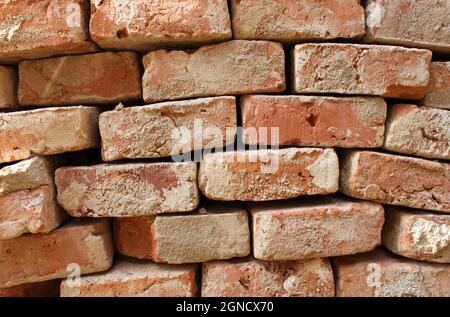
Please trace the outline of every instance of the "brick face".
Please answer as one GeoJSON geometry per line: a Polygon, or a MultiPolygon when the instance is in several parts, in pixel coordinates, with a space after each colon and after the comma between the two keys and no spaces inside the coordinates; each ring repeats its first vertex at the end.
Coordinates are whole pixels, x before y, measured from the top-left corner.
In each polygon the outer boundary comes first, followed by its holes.
{"type": "Polygon", "coordinates": [[[423,101],[423,105],[428,107],[432,107],[445,109],[450,110],[450,101],[449,103],[450,95],[450,62],[432,62],[430,65],[430,79],[426,95],[423,101]]]}
{"type": "Polygon", "coordinates": [[[17,72],[13,67],[0,66],[0,110],[3,109],[16,107],[18,102],[17,99],[17,87],[18,79],[17,72]]]}

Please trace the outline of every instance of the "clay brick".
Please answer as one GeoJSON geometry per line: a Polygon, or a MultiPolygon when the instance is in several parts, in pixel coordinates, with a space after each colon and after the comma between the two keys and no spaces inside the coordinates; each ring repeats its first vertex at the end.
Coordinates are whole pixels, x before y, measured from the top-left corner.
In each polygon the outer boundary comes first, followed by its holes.
{"type": "Polygon", "coordinates": [[[214,45],[204,46],[193,52],[160,50],[152,52],[144,56],[143,60],[145,71],[143,78],[143,93],[145,102],[154,102],[166,100],[182,99],[192,97],[201,97],[255,93],[282,92],[285,88],[285,70],[284,51],[281,44],[267,41],[248,41],[236,40],[214,45]]]}
{"type": "Polygon", "coordinates": [[[303,44],[295,46],[292,52],[294,84],[294,90],[298,93],[330,93],[375,95],[387,97],[410,99],[421,99],[425,96],[429,79],[429,65],[432,55],[431,51],[419,49],[411,49],[399,47],[370,45],[323,43],[324,44],[303,44]]]}
{"type": "Polygon", "coordinates": [[[127,101],[138,100],[142,98],[141,85],[141,76],[139,56],[136,52],[103,52],[101,53],[73,56],[67,56],[40,60],[26,61],[19,63],[19,81],[18,96],[20,105],[46,106],[51,105],[70,105],[115,103],[121,101],[127,101]]]}
{"type": "Polygon", "coordinates": [[[27,283],[31,283],[68,277],[73,271],[66,269],[69,264],[75,263],[80,266],[81,274],[86,274],[108,270],[112,264],[113,248],[109,221],[105,219],[92,220],[73,221],[48,234],[27,235],[14,239],[0,241],[0,288],[5,288],[27,283]]]}
{"type": "Polygon", "coordinates": [[[0,289],[0,297],[60,297],[60,280],[49,280],[51,281],[46,281],[34,283],[24,284],[16,286],[10,288],[6,288],[0,289]]]}
{"type": "Polygon", "coordinates": [[[0,66],[0,109],[16,107],[18,103],[17,98],[17,89],[18,79],[17,72],[13,67],[0,66]]]}
{"type": "Polygon", "coordinates": [[[196,273],[198,266],[190,264],[186,265],[173,265],[159,264],[146,261],[141,261],[125,258],[121,258],[116,260],[111,270],[103,273],[98,273],[81,277],[81,286],[70,286],[65,280],[61,284],[61,297],[137,297],[190,297],[195,296],[197,287],[196,284],[196,273]]]}
{"type": "Polygon", "coordinates": [[[65,54],[76,54],[92,52],[96,50],[96,45],[89,41],[89,3],[85,0],[26,0],[11,0],[0,3],[0,34],[2,34],[0,41],[0,62],[13,63],[25,59],[36,59],[65,54]]]}
{"type": "Polygon", "coordinates": [[[125,255],[143,259],[151,259],[156,262],[175,264],[203,262],[218,259],[228,259],[234,257],[244,257],[250,254],[250,236],[247,212],[237,205],[225,205],[211,204],[195,213],[182,215],[163,215],[154,217],[126,218],[115,219],[115,238],[118,251],[125,255]]]}
{"type": "Polygon", "coordinates": [[[258,150],[215,153],[205,155],[203,160],[200,164],[199,175],[199,188],[206,197],[215,200],[228,200],[255,201],[274,200],[292,198],[302,195],[329,194],[337,191],[338,186],[339,170],[337,156],[333,149],[294,148],[275,150],[258,150]]]}
{"type": "Polygon", "coordinates": [[[244,144],[265,144],[276,145],[279,140],[279,145],[303,146],[372,148],[382,146],[384,138],[384,123],[386,119],[386,104],[382,98],[376,97],[355,97],[343,98],[308,96],[281,96],[259,95],[249,95],[241,97],[242,125],[244,129],[244,144]],[[278,141],[272,134],[270,127],[278,127],[278,141]]]}
{"type": "Polygon", "coordinates": [[[201,292],[203,297],[314,297],[330,297],[334,296],[334,285],[332,268],[328,258],[297,261],[272,262],[255,260],[246,258],[248,259],[225,261],[215,261],[203,263],[202,278],[202,290],[201,292]]]}
{"type": "Polygon", "coordinates": [[[192,100],[169,102],[137,107],[130,107],[115,111],[103,112],[100,116],[99,123],[102,142],[102,156],[104,161],[110,161],[127,158],[149,158],[162,157],[184,153],[205,148],[221,147],[234,143],[236,135],[237,118],[235,97],[217,97],[215,98],[204,98],[192,100]],[[217,137],[216,132],[222,132],[222,137],[217,137]]]}
{"type": "Polygon", "coordinates": [[[48,155],[82,150],[99,146],[98,123],[99,109],[92,107],[87,107],[79,106],[77,107],[68,107],[50,108],[8,113],[0,113],[0,145],[0,162],[9,162],[27,159],[36,155],[48,155]]]}
{"type": "Polygon", "coordinates": [[[223,41],[231,39],[231,24],[226,0],[198,0],[182,1],[174,0],[166,1],[126,0],[118,1],[107,0],[91,2],[91,20],[90,25],[91,35],[94,41],[103,48],[110,49],[123,49],[149,51],[158,48],[170,46],[189,46],[223,41]]]}
{"type": "Polygon", "coordinates": [[[381,232],[384,221],[384,213],[383,206],[375,203],[332,198],[327,196],[277,202],[251,203],[246,205],[252,216],[253,248],[254,257],[263,260],[296,260],[346,255],[371,251],[381,244],[381,232]]]}
{"type": "Polygon", "coordinates": [[[357,0],[343,1],[328,0],[322,1],[308,0],[304,1],[292,0],[271,0],[267,1],[251,0],[231,0],[231,9],[233,20],[233,35],[237,39],[271,40],[285,42],[320,40],[342,38],[358,38],[365,34],[364,10],[357,0]]]}
{"type": "Polygon", "coordinates": [[[450,176],[450,164],[416,158],[406,157],[367,151],[349,151],[343,157],[340,176],[340,191],[349,196],[362,199],[376,201],[381,203],[446,212],[450,212],[450,176]]]}
{"type": "Polygon", "coordinates": [[[441,215],[417,210],[391,206],[386,208],[386,223],[383,229],[383,245],[395,254],[414,259],[432,262],[446,263],[450,263],[450,215],[441,215]]]}
{"type": "Polygon", "coordinates": [[[386,136],[383,148],[395,152],[419,156],[427,158],[443,159],[450,160],[450,111],[438,109],[432,109],[409,104],[398,104],[389,107],[389,112],[388,119],[386,123],[386,136]]]}
{"type": "Polygon", "coordinates": [[[55,182],[58,189],[58,202],[69,214],[75,217],[119,217],[151,215],[166,212],[175,212],[192,211],[197,207],[199,198],[196,183],[196,175],[197,169],[195,163],[141,163],[143,164],[99,165],[88,167],[65,167],[57,169],[55,175],[55,182]]]}
{"type": "Polygon", "coordinates": [[[362,254],[333,258],[333,264],[335,275],[336,291],[336,295],[340,297],[450,297],[450,289],[448,286],[450,282],[450,266],[446,264],[429,263],[406,259],[396,256],[382,249],[378,249],[373,252],[362,254]]]}
{"type": "Polygon", "coordinates": [[[427,48],[442,53],[450,53],[450,42],[448,38],[448,26],[450,22],[448,13],[450,9],[450,3],[445,0],[429,0],[425,1],[405,0],[390,1],[388,0],[368,0],[365,4],[367,32],[366,37],[367,42],[427,48]]]}
{"type": "Polygon", "coordinates": [[[450,110],[450,62],[432,62],[430,65],[430,78],[428,87],[427,94],[424,99],[422,105],[429,107],[440,108],[450,110]]]}

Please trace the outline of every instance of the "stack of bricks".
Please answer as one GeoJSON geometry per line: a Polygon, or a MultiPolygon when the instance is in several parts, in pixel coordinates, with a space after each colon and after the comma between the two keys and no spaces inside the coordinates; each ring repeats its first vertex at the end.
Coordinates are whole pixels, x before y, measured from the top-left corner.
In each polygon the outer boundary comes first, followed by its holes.
{"type": "Polygon", "coordinates": [[[11,0],[0,3],[0,80],[0,296],[450,296],[450,5],[448,1],[326,0],[182,0],[160,1],[132,0],[51,0],[29,1],[11,0]],[[74,157],[83,158],[84,165],[75,164],[74,157]]]}

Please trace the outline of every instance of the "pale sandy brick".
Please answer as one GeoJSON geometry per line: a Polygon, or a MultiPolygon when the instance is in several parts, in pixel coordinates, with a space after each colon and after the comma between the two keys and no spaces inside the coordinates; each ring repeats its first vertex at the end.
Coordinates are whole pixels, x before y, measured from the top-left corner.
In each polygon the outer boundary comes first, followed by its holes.
{"type": "Polygon", "coordinates": [[[203,194],[210,199],[230,201],[234,200],[249,201],[255,201],[274,200],[292,198],[302,195],[329,194],[337,191],[338,187],[339,169],[337,156],[333,149],[297,148],[290,148],[277,150],[258,150],[215,153],[205,155],[199,169],[199,187],[203,194]]]}
{"type": "Polygon", "coordinates": [[[30,0],[26,1],[20,0],[9,0],[0,2],[0,61],[8,63],[17,62],[24,59],[38,59],[57,55],[86,53],[96,51],[96,46],[89,39],[89,2],[85,0],[30,0]]]}
{"type": "Polygon", "coordinates": [[[48,281],[43,281],[41,282],[24,284],[8,288],[0,289],[0,297],[60,297],[60,280],[50,280],[48,281]]]}
{"type": "Polygon", "coordinates": [[[373,95],[396,98],[411,99],[421,99],[425,96],[429,79],[429,65],[432,55],[431,51],[420,49],[411,49],[391,46],[369,45],[325,43],[321,44],[302,44],[295,46],[292,52],[294,91],[298,93],[329,93],[373,95]]]}
{"type": "Polygon", "coordinates": [[[276,145],[279,141],[279,145],[332,147],[363,148],[381,147],[384,139],[384,125],[386,118],[386,104],[382,98],[376,97],[343,97],[339,98],[312,96],[281,96],[259,95],[247,95],[240,98],[241,107],[242,125],[244,129],[244,144],[265,144],[276,145]],[[271,127],[278,128],[278,139],[271,131],[271,127]]]}
{"type": "Polygon", "coordinates": [[[175,212],[192,211],[197,207],[199,198],[196,182],[196,163],[149,163],[110,165],[105,164],[88,167],[63,167],[56,170],[55,181],[58,191],[58,202],[69,214],[75,217],[119,217],[151,215],[168,212],[175,212]]]}
{"type": "Polygon", "coordinates": [[[204,148],[222,147],[226,145],[234,143],[236,135],[237,118],[235,97],[217,97],[215,98],[203,98],[192,100],[168,102],[144,106],[124,108],[120,110],[103,112],[100,116],[99,123],[102,142],[102,156],[104,161],[110,161],[127,158],[149,158],[162,157],[180,154],[204,148]]]}
{"type": "Polygon", "coordinates": [[[223,261],[215,261],[203,263],[202,276],[202,289],[201,293],[203,297],[330,297],[334,296],[334,285],[332,268],[328,259],[324,258],[299,261],[283,261],[277,262],[263,261],[248,258],[239,260],[223,261]]]}
{"type": "Polygon", "coordinates": [[[369,253],[333,258],[333,264],[335,275],[336,291],[336,295],[340,297],[450,297],[450,289],[448,286],[450,282],[450,266],[446,264],[429,263],[412,260],[396,256],[382,249],[378,249],[369,253]]]}
{"type": "Polygon", "coordinates": [[[450,110],[450,62],[432,62],[430,65],[430,78],[426,96],[425,97],[422,104],[428,107],[440,108],[450,110]]]}
{"type": "Polygon", "coordinates": [[[77,151],[97,147],[99,144],[98,121],[99,111],[96,107],[88,107],[78,106],[76,107],[68,107],[50,108],[16,112],[6,113],[0,113],[0,162],[9,162],[27,159],[37,155],[50,155],[59,153],[77,151]]]}
{"type": "Polygon", "coordinates": [[[450,215],[438,214],[400,207],[390,206],[386,208],[386,223],[383,229],[383,245],[393,252],[401,256],[424,261],[443,263],[450,263],[450,215]]]}
{"type": "Polygon", "coordinates": [[[384,221],[384,213],[383,206],[375,203],[330,197],[314,197],[314,198],[291,200],[276,202],[250,203],[246,205],[252,216],[253,252],[255,258],[263,260],[296,260],[346,255],[371,251],[381,244],[381,232],[384,221]]]}
{"type": "Polygon", "coordinates": [[[194,264],[180,265],[175,265],[159,264],[146,261],[140,261],[127,258],[121,258],[115,261],[114,265],[109,271],[90,275],[82,276],[80,280],[81,286],[70,286],[65,280],[61,284],[61,297],[191,297],[196,295],[197,286],[196,283],[196,273],[199,266],[194,264]]]}
{"type": "Polygon", "coordinates": [[[394,1],[386,0],[369,0],[365,2],[366,22],[366,38],[367,42],[378,43],[427,48],[437,52],[446,53],[450,53],[450,44],[448,30],[450,22],[449,9],[450,11],[450,2],[446,0],[429,0],[425,1],[407,0],[398,0],[394,1]]]}
{"type": "Polygon", "coordinates": [[[348,151],[341,162],[340,190],[347,195],[357,198],[376,201],[381,203],[446,212],[450,212],[450,164],[416,158],[366,151],[348,151]]]}
{"type": "Polygon", "coordinates": [[[19,103],[26,106],[31,105],[35,106],[93,104],[115,103],[121,101],[141,100],[142,96],[141,85],[141,75],[139,55],[134,52],[102,52],[100,53],[72,56],[67,56],[40,60],[24,61],[19,64],[19,80],[18,95],[19,103]]]}
{"type": "Polygon", "coordinates": [[[433,109],[425,107],[420,107],[410,104],[397,104],[389,107],[388,118],[386,125],[386,133],[384,145],[385,149],[395,152],[429,158],[450,160],[450,111],[438,109],[433,109]]]}
{"type": "Polygon", "coordinates": [[[14,239],[0,241],[0,288],[5,288],[23,284],[68,277],[74,271],[66,269],[68,265],[74,263],[80,266],[81,274],[86,274],[108,270],[112,264],[113,249],[110,225],[108,219],[75,220],[48,234],[27,235],[14,239]]]}
{"type": "Polygon", "coordinates": [[[90,29],[93,40],[102,47],[108,49],[123,49],[148,51],[167,46],[189,46],[223,41],[231,39],[231,24],[226,0],[192,0],[188,1],[170,0],[158,1],[136,0],[125,0],[119,1],[111,0],[91,1],[91,16],[90,29]]]}
{"type": "Polygon", "coordinates": [[[270,0],[266,1],[254,0],[231,0],[231,11],[233,19],[233,34],[236,39],[251,39],[258,40],[262,39],[286,42],[320,40],[340,38],[358,38],[365,34],[364,9],[357,0],[343,1],[328,0],[322,1],[308,0],[304,1],[292,0],[270,0]]]}
{"type": "Polygon", "coordinates": [[[143,60],[145,71],[143,78],[143,93],[145,102],[154,102],[164,100],[185,99],[183,98],[244,94],[248,93],[279,92],[285,90],[285,68],[284,51],[281,44],[267,41],[251,41],[235,40],[219,44],[204,46],[193,52],[160,50],[152,52],[144,56],[143,60]]]}
{"type": "Polygon", "coordinates": [[[14,67],[0,66],[0,109],[11,108],[16,107],[18,103],[17,98],[17,89],[18,79],[17,72],[14,67]]]}

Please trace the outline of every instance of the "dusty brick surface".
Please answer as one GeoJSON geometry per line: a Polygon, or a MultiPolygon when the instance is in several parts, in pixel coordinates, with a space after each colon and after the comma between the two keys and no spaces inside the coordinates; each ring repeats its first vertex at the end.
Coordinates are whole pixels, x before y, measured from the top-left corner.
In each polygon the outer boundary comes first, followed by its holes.
{"type": "Polygon", "coordinates": [[[98,127],[98,121],[99,109],[92,107],[68,107],[50,108],[16,112],[6,113],[0,113],[0,145],[0,162],[9,162],[27,159],[36,155],[48,155],[82,150],[95,147],[99,145],[98,127]]]}
{"type": "Polygon", "coordinates": [[[200,164],[199,175],[199,188],[206,197],[215,200],[223,200],[260,201],[292,198],[302,195],[329,194],[337,191],[339,174],[337,156],[333,149],[293,148],[275,150],[257,150],[216,153],[205,155],[203,160],[200,164]]]}
{"type": "Polygon", "coordinates": [[[102,156],[104,161],[109,161],[127,158],[153,158],[180,154],[204,148],[222,147],[226,145],[234,143],[236,135],[235,129],[237,125],[236,104],[235,97],[218,97],[214,98],[202,98],[193,100],[168,102],[144,106],[124,108],[120,110],[103,112],[100,116],[99,123],[102,142],[102,156]],[[216,131],[222,133],[222,138],[216,137],[216,131]]]}
{"type": "Polygon", "coordinates": [[[322,297],[334,296],[334,285],[332,268],[328,259],[315,259],[300,261],[289,261],[273,262],[248,259],[241,260],[221,261],[215,261],[203,263],[202,276],[202,296],[207,297],[305,297],[317,296],[322,297]]]}
{"type": "Polygon", "coordinates": [[[19,80],[18,97],[20,105],[37,105],[41,106],[56,105],[99,104],[138,100],[142,98],[141,85],[141,76],[139,56],[136,52],[100,52],[102,53],[60,57],[40,60],[24,61],[19,64],[19,80]]]}
{"type": "Polygon", "coordinates": [[[383,245],[396,254],[409,258],[431,262],[446,263],[450,263],[450,215],[435,214],[418,210],[390,206],[386,208],[386,223],[383,229],[383,245]]]}
{"type": "Polygon", "coordinates": [[[430,65],[430,78],[426,96],[423,101],[423,105],[429,107],[440,108],[450,110],[450,62],[432,62],[430,65]]]}
{"type": "Polygon", "coordinates": [[[99,165],[88,167],[65,167],[57,169],[55,175],[55,182],[58,189],[58,202],[69,214],[75,217],[119,217],[151,215],[166,212],[176,212],[191,211],[197,207],[199,198],[196,183],[196,175],[197,169],[195,163],[140,163],[142,164],[99,165]]]}
{"type": "Polygon", "coordinates": [[[0,289],[0,297],[60,297],[60,280],[51,280],[49,281],[45,281],[41,282],[24,284],[8,288],[0,289]]]}
{"type": "Polygon", "coordinates": [[[376,201],[381,203],[446,212],[450,212],[450,176],[450,164],[416,158],[366,151],[348,151],[341,162],[340,190],[347,195],[357,198],[376,201]]]}
{"type": "Polygon", "coordinates": [[[376,97],[353,97],[343,98],[308,96],[280,96],[258,95],[247,95],[240,98],[241,107],[242,125],[248,132],[244,132],[244,144],[268,144],[275,145],[279,140],[279,145],[332,147],[361,148],[379,147],[383,144],[384,134],[384,125],[386,118],[386,104],[382,98],[376,97]],[[279,128],[278,140],[272,135],[270,127],[279,128]]]}
{"type": "Polygon", "coordinates": [[[231,24],[226,0],[193,0],[189,1],[169,0],[160,1],[130,0],[121,1],[108,0],[91,2],[91,16],[90,29],[93,40],[102,47],[108,49],[124,49],[148,51],[167,46],[189,46],[222,41],[231,39],[231,24]]]}
{"type": "Polygon", "coordinates": [[[0,109],[11,108],[16,107],[18,103],[17,98],[17,89],[18,79],[17,72],[14,68],[5,66],[0,66],[0,109]]]}
{"type": "Polygon", "coordinates": [[[419,107],[415,105],[403,104],[398,104],[389,107],[389,115],[386,124],[386,136],[384,144],[385,149],[395,152],[429,158],[450,160],[450,111],[438,109],[432,109],[425,107],[419,107]]]}
{"type": "Polygon", "coordinates": [[[396,98],[411,99],[421,99],[425,96],[429,79],[429,66],[432,55],[431,51],[420,49],[412,49],[390,46],[328,43],[320,44],[302,44],[295,46],[292,52],[293,78],[294,91],[298,93],[329,93],[373,95],[396,98]]]}
{"type": "Polygon", "coordinates": [[[160,50],[152,52],[144,56],[143,60],[145,71],[143,78],[143,89],[144,101],[149,102],[189,98],[252,93],[282,92],[285,88],[285,70],[284,51],[282,45],[278,43],[265,41],[251,41],[235,40],[219,44],[204,46],[193,52],[160,50]]]}
{"type": "Polygon", "coordinates": [[[105,219],[92,220],[73,221],[48,234],[27,235],[14,239],[0,241],[0,288],[5,288],[27,283],[31,283],[67,277],[73,271],[67,270],[67,266],[72,263],[79,264],[82,274],[86,274],[108,270],[112,263],[113,248],[109,221],[105,219]]]}

